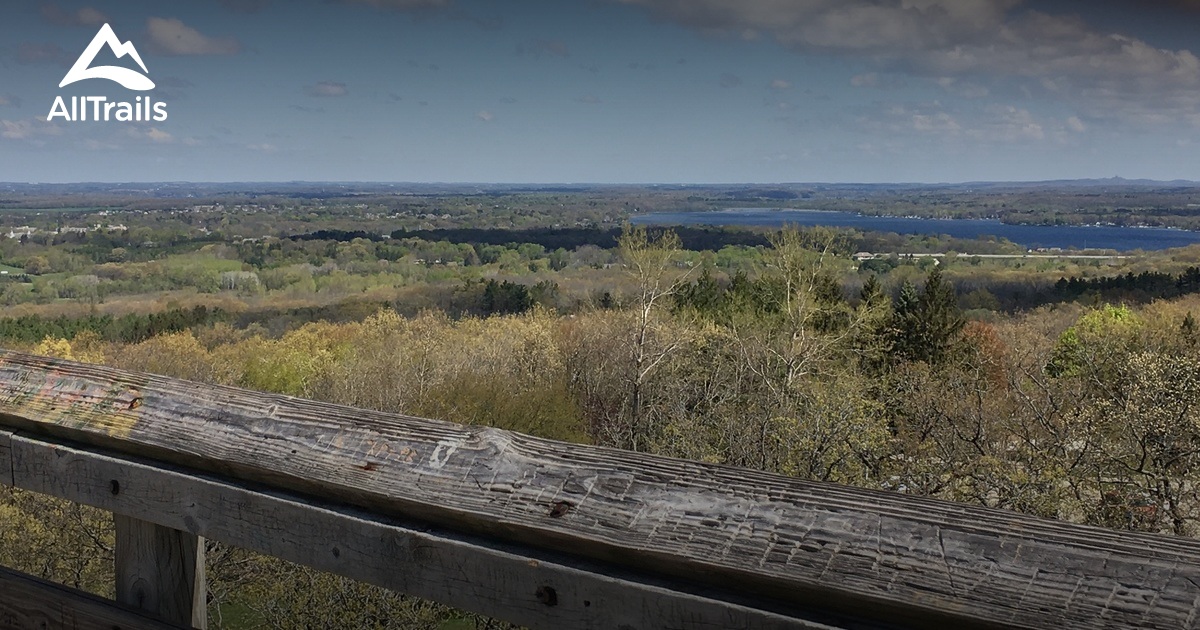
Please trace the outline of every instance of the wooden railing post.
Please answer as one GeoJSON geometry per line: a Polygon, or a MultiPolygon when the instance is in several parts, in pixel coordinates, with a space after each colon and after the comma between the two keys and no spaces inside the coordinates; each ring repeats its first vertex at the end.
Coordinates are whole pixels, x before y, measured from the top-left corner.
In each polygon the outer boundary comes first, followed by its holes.
{"type": "Polygon", "coordinates": [[[116,598],[118,602],[152,613],[169,623],[202,629],[206,628],[206,593],[203,540],[191,534],[115,513],[116,544],[115,551],[116,585],[116,598]]]}
{"type": "Polygon", "coordinates": [[[0,430],[0,485],[4,485],[11,486],[15,485],[13,474],[13,468],[11,450],[11,445],[12,433],[6,431],[0,430]]]}

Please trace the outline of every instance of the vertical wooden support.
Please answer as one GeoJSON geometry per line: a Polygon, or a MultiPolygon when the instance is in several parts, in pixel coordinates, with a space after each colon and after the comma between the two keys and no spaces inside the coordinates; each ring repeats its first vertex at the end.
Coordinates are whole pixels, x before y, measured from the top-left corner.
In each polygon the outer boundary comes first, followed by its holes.
{"type": "Polygon", "coordinates": [[[206,628],[206,589],[204,571],[204,548],[202,539],[192,534],[117,514],[115,518],[116,534],[115,564],[116,568],[116,598],[118,602],[155,614],[169,623],[202,629],[206,628]]]}
{"type": "Polygon", "coordinates": [[[15,485],[11,442],[13,433],[0,430],[0,485],[6,485],[11,486],[15,485]]]}

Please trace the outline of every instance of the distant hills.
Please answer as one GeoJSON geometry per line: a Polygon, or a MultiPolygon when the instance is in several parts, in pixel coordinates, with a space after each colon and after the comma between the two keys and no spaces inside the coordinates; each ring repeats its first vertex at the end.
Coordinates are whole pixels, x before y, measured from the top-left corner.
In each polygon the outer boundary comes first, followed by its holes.
{"type": "Polygon", "coordinates": [[[613,190],[701,191],[739,197],[786,199],[795,198],[804,192],[819,191],[973,190],[1099,188],[1200,188],[1200,181],[1111,178],[1075,179],[1017,182],[983,181],[952,183],[926,183],[906,182],[884,183],[829,182],[753,184],[651,184],[521,183],[313,182],[211,182],[65,183],[0,183],[0,192],[15,195],[55,195],[98,194],[119,196],[168,198],[205,197],[227,194],[244,194],[331,198],[400,193],[420,194],[561,193],[613,190]]]}

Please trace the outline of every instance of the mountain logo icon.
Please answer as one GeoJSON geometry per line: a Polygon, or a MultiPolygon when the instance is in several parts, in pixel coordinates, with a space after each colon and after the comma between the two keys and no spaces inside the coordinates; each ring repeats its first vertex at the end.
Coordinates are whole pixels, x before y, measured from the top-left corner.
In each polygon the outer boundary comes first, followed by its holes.
{"type": "Polygon", "coordinates": [[[59,86],[61,88],[79,81],[90,79],[107,79],[118,83],[127,89],[139,91],[146,91],[155,88],[154,82],[145,75],[128,68],[116,66],[91,66],[97,55],[106,44],[118,59],[128,55],[138,64],[144,72],[149,72],[132,42],[121,42],[107,22],[100,29],[88,46],[63,79],[59,86]]]}

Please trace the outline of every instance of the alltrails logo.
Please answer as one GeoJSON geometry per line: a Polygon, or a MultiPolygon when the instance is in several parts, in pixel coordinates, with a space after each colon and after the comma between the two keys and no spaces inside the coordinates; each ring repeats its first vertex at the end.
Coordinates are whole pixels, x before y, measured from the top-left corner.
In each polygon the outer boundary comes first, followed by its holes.
{"type": "MultiPolygon", "coordinates": [[[[117,66],[91,66],[97,55],[106,45],[118,59],[129,55],[145,73],[149,72],[132,42],[121,42],[107,22],[102,27],[60,83],[59,88],[81,81],[91,79],[106,79],[117,83],[130,90],[145,91],[153,89],[156,85],[146,75],[131,69],[117,66]]],[[[143,122],[148,121],[161,122],[167,120],[166,102],[154,102],[149,95],[136,97],[133,102],[110,101],[104,96],[71,97],[69,103],[61,96],[56,97],[46,121],[60,117],[69,122],[86,121],[100,121],[143,122]]]]}

